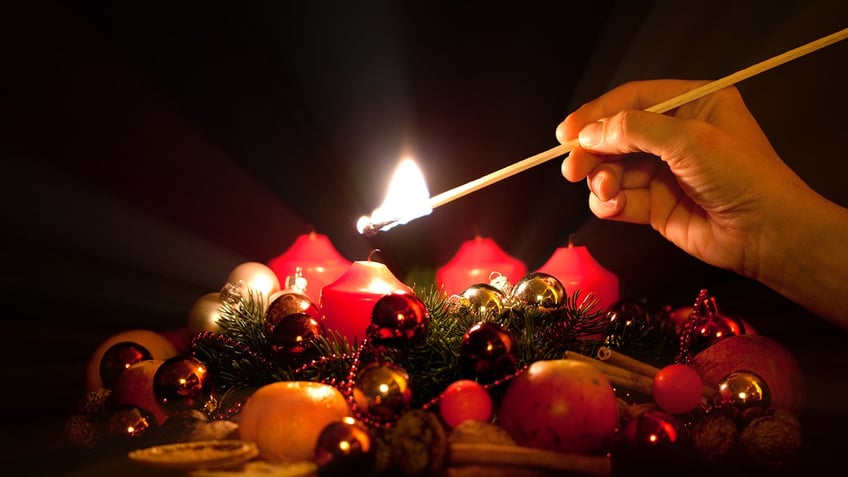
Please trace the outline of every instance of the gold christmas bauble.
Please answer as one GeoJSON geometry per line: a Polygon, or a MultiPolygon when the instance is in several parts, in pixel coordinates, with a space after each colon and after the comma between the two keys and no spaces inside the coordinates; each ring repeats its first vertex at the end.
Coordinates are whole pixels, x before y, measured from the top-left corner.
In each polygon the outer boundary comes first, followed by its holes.
{"type": "Polygon", "coordinates": [[[563,305],[566,299],[566,294],[565,289],[561,282],[553,276],[545,273],[537,272],[526,275],[517,282],[512,290],[512,298],[528,306],[534,307],[540,310],[547,311],[555,310],[563,305]]]}
{"type": "Polygon", "coordinates": [[[245,262],[234,268],[230,273],[227,279],[227,283],[242,283],[242,294],[244,298],[248,298],[250,293],[261,293],[266,301],[271,294],[280,290],[280,284],[279,279],[274,271],[268,266],[258,262],[245,262]]]}
{"type": "Polygon", "coordinates": [[[221,294],[218,292],[212,292],[204,295],[195,301],[189,311],[187,325],[190,331],[194,333],[199,332],[220,332],[221,330],[218,321],[221,315],[220,310],[223,304],[221,300],[221,294]]]}
{"type": "Polygon", "coordinates": [[[461,294],[461,304],[468,307],[474,313],[481,315],[491,314],[494,315],[499,315],[503,308],[503,304],[505,297],[504,293],[500,289],[488,284],[481,283],[472,285],[464,290],[461,294]]]}

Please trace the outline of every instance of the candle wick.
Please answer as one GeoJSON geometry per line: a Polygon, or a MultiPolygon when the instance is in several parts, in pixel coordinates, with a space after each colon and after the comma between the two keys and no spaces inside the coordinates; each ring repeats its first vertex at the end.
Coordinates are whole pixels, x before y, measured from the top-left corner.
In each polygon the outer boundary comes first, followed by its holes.
{"type": "Polygon", "coordinates": [[[370,262],[375,254],[379,253],[382,251],[379,249],[374,249],[369,253],[368,257],[368,261],[370,262]]]}
{"type": "Polygon", "coordinates": [[[568,247],[572,249],[573,245],[575,233],[571,233],[568,238],[568,247]]]}

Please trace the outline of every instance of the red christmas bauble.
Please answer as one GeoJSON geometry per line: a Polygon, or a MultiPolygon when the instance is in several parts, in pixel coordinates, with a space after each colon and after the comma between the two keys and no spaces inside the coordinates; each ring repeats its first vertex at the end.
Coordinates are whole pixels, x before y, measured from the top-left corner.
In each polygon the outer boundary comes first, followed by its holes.
{"type": "Polygon", "coordinates": [[[463,337],[460,350],[460,364],[466,374],[488,379],[502,375],[512,370],[516,364],[516,358],[514,354],[514,341],[512,336],[505,327],[493,322],[479,322],[470,328],[463,337]]]}
{"type": "Polygon", "coordinates": [[[205,405],[211,395],[212,382],[207,368],[202,362],[192,356],[176,356],[164,361],[157,369],[153,379],[153,391],[161,405],[172,412],[176,412],[200,408],[205,405]]]}
{"type": "Polygon", "coordinates": [[[375,303],[372,313],[371,323],[368,327],[366,333],[374,346],[396,348],[407,347],[420,341],[425,335],[429,322],[429,313],[424,303],[414,293],[396,292],[384,296],[375,303]]]}

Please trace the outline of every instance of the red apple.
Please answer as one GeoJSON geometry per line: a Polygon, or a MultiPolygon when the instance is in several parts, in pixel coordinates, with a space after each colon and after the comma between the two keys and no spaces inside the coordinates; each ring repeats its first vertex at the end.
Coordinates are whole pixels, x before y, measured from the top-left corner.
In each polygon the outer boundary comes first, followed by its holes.
{"type": "Polygon", "coordinates": [[[504,394],[499,413],[499,423],[519,445],[556,451],[589,454],[601,451],[613,435],[618,423],[618,409],[613,388],[606,376],[596,367],[586,362],[562,359],[538,361],[531,364],[527,370],[511,381],[504,394]]]}
{"type": "Polygon", "coordinates": [[[695,355],[690,364],[699,374],[706,386],[715,387],[718,382],[734,371],[745,370],[753,372],[765,380],[770,392],[772,407],[789,411],[795,413],[800,408],[804,393],[804,384],[803,375],[796,359],[788,349],[774,339],[761,335],[740,335],[722,339],[695,355]]]}

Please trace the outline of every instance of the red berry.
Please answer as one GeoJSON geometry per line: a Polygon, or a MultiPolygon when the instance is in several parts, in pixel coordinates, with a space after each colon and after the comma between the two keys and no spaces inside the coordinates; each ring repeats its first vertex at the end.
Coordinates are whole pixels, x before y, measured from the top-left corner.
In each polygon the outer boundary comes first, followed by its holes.
{"type": "Polygon", "coordinates": [[[661,369],[653,379],[652,393],[655,403],[663,410],[671,414],[683,414],[692,410],[699,404],[702,393],[702,382],[698,373],[691,367],[681,364],[672,364],[661,369]]]}
{"type": "Polygon", "coordinates": [[[492,412],[492,400],[487,390],[477,382],[470,380],[459,380],[449,385],[441,395],[439,403],[439,412],[445,424],[452,428],[467,420],[476,420],[485,422],[490,419],[492,412]]]}

